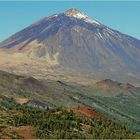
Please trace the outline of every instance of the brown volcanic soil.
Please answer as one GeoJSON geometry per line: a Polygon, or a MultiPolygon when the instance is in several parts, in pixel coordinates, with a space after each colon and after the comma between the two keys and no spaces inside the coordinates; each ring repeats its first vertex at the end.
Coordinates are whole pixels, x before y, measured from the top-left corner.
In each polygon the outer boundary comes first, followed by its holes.
{"type": "Polygon", "coordinates": [[[109,79],[105,79],[107,80],[103,80],[96,83],[96,85],[102,88],[106,89],[119,88],[120,86],[118,82],[113,81],[109,79]]]}
{"type": "Polygon", "coordinates": [[[23,104],[27,103],[29,100],[28,98],[22,97],[19,97],[15,98],[16,103],[23,104]]]}
{"type": "Polygon", "coordinates": [[[99,118],[97,119],[102,118],[104,117],[100,114],[101,113],[94,111],[96,110],[92,110],[85,106],[79,106],[76,108],[72,108],[71,111],[77,115],[79,116],[83,116],[93,118],[99,118]]]}
{"type": "MultiPolygon", "coordinates": [[[[10,132],[15,132],[21,137],[24,139],[35,139],[34,133],[35,135],[35,129],[31,126],[21,126],[19,127],[14,127],[6,128],[2,131],[6,133],[6,134],[10,132]]],[[[2,138],[5,139],[13,139],[8,136],[6,136],[2,138]]]]}
{"type": "Polygon", "coordinates": [[[108,79],[106,79],[98,82],[96,82],[96,85],[102,88],[107,89],[114,89],[112,88],[121,89],[128,90],[136,87],[128,83],[119,83],[119,82],[108,79]]]}

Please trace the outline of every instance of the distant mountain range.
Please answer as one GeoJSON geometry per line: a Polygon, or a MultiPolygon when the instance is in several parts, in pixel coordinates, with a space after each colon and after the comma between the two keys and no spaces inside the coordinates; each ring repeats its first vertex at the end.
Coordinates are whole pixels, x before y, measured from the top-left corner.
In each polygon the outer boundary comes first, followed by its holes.
{"type": "Polygon", "coordinates": [[[76,9],[72,8],[65,12],[66,13],[55,14],[49,17],[46,17],[40,20],[12,36],[0,43],[0,69],[8,71],[22,74],[26,74],[38,77],[44,77],[49,74],[54,75],[68,75],[77,75],[90,77],[92,79],[104,79],[108,78],[116,80],[128,82],[139,83],[140,81],[140,40],[134,38],[114,30],[87,16],[76,9]]]}

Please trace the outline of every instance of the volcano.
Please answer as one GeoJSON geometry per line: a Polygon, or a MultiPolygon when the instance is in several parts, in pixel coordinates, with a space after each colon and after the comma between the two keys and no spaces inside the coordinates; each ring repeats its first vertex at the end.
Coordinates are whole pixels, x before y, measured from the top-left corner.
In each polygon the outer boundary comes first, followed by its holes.
{"type": "Polygon", "coordinates": [[[90,77],[92,79],[112,79],[125,82],[132,82],[136,83],[140,82],[140,40],[134,38],[130,36],[110,28],[95,20],[89,17],[83,13],[76,9],[73,8],[68,10],[64,13],[56,14],[42,19],[34,23],[28,27],[17,33],[5,40],[0,43],[0,69],[12,72],[23,74],[27,74],[33,76],[44,77],[49,74],[54,75],[61,75],[61,77],[67,75],[77,75],[90,77]]]}

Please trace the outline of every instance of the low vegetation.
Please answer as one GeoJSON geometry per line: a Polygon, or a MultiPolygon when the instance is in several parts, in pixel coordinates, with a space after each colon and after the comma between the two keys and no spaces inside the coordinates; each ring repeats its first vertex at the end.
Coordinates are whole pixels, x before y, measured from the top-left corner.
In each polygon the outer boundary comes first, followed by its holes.
{"type": "Polygon", "coordinates": [[[74,113],[64,108],[60,108],[50,109],[47,111],[40,110],[36,108],[32,108],[24,105],[17,104],[12,100],[5,98],[1,98],[0,103],[0,138],[25,138],[22,134],[22,136],[18,133],[17,129],[22,127],[26,127],[31,128],[33,131],[34,129],[33,138],[39,138],[43,139],[48,138],[62,138],[60,139],[66,138],[64,139],[76,138],[80,139],[85,138],[89,139],[98,138],[107,139],[107,138],[111,139],[116,138],[114,139],[131,138],[140,138],[139,134],[128,129],[124,126],[122,126],[110,120],[106,119],[84,117],[75,115],[74,113]],[[15,129],[10,129],[13,131],[8,131],[10,127],[15,129]]]}

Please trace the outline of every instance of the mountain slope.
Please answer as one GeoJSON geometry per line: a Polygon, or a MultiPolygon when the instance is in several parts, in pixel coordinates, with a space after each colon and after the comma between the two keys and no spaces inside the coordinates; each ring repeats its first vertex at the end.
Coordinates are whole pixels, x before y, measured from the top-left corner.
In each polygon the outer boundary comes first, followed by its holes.
{"type": "MultiPolygon", "coordinates": [[[[33,108],[28,107],[24,105],[21,105],[17,104],[11,100],[4,98],[5,99],[0,98],[0,120],[1,124],[0,129],[0,138],[3,139],[74,139],[72,138],[79,139],[123,139],[121,138],[127,139],[125,138],[134,139],[138,139],[140,138],[140,134],[133,131],[120,124],[110,120],[106,118],[103,119],[99,118],[95,118],[81,117],[77,116],[73,113],[67,110],[62,108],[50,109],[47,111],[45,111],[33,108]]],[[[79,107],[82,109],[91,113],[92,111],[85,107],[79,107]]],[[[93,117],[94,116],[96,112],[94,111],[93,117]]]]}
{"type": "Polygon", "coordinates": [[[13,72],[12,69],[16,72],[23,73],[28,73],[33,76],[40,72],[40,75],[44,76],[49,73],[57,73],[61,75],[74,74],[86,75],[94,79],[113,78],[120,81],[133,82],[137,83],[140,82],[140,41],[132,37],[123,34],[108,27],[89,17],[75,9],[71,9],[61,14],[55,14],[49,17],[47,17],[33,24],[0,43],[1,52],[0,57],[8,55],[6,59],[10,57],[10,60],[5,60],[3,59],[0,63],[2,69],[13,72]],[[32,72],[28,72],[29,66],[32,70],[32,72]],[[38,66],[43,69],[37,70],[38,66]],[[13,62],[15,58],[17,63],[13,62]],[[43,67],[47,67],[44,70],[43,67]]]}
{"type": "Polygon", "coordinates": [[[66,106],[64,107],[76,106],[79,104],[78,101],[74,101],[73,97],[70,96],[72,92],[73,91],[68,90],[69,87],[65,87],[65,86],[56,81],[52,81],[48,80],[44,82],[31,77],[20,76],[12,74],[10,74],[6,72],[0,71],[0,96],[5,96],[9,98],[13,98],[16,102],[23,104],[27,102],[28,105],[32,106],[36,106],[40,108],[41,108],[40,106],[44,107],[44,105],[46,105],[50,107],[59,106],[66,106]]]}
{"type": "Polygon", "coordinates": [[[48,110],[48,107],[53,108],[63,106],[61,107],[75,108],[80,114],[83,113],[90,112],[83,108],[83,111],[81,110],[82,108],[77,109],[74,107],[81,106],[85,106],[98,112],[99,112],[108,118],[113,119],[120,122],[130,128],[135,130],[140,131],[140,120],[139,116],[140,112],[140,88],[134,86],[129,84],[121,83],[107,79],[107,80],[100,81],[90,87],[88,86],[74,85],[70,83],[66,83],[62,81],[56,81],[46,80],[40,81],[30,77],[19,76],[0,71],[0,99],[4,97],[5,98],[11,99],[20,104],[42,109],[44,110],[48,110]]]}

